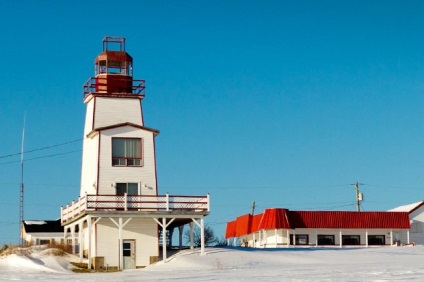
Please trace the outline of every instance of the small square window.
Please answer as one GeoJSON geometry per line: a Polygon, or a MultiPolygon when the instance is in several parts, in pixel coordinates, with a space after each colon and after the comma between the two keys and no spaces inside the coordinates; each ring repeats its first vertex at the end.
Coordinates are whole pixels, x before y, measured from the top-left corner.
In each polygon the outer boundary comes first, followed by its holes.
{"type": "Polygon", "coordinates": [[[142,166],[142,143],[141,138],[112,138],[112,166],[142,166]]]}

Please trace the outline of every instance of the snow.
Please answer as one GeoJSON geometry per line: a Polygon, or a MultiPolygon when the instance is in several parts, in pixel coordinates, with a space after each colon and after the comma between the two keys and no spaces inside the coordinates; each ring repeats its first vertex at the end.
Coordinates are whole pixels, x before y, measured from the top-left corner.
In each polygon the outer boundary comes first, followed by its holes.
{"type": "Polygon", "coordinates": [[[30,225],[41,225],[48,224],[44,221],[38,220],[36,221],[32,220],[34,221],[25,221],[25,224],[30,225]]]}
{"type": "Polygon", "coordinates": [[[167,280],[188,281],[208,281],[212,280],[225,281],[340,281],[378,281],[397,280],[404,281],[409,280],[424,281],[424,247],[419,245],[414,247],[381,247],[359,248],[290,248],[268,249],[232,248],[207,248],[205,256],[200,256],[199,251],[185,250],[171,257],[167,263],[160,262],[142,269],[111,273],[88,273],[80,274],[71,272],[69,261],[78,261],[77,256],[57,257],[49,255],[47,251],[35,251],[27,256],[14,254],[0,258],[0,281],[100,281],[104,282],[113,281],[162,281],[167,280]]]}
{"type": "Polygon", "coordinates": [[[390,210],[389,211],[405,212],[409,212],[414,209],[418,206],[422,204],[424,202],[422,201],[415,203],[402,206],[400,206],[390,210]]]}

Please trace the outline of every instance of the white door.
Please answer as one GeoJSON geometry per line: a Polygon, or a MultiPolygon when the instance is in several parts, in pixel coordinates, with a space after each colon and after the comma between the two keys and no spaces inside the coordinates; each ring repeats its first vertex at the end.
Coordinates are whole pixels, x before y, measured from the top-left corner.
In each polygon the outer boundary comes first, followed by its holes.
{"type": "Polygon", "coordinates": [[[124,239],[122,248],[123,256],[123,269],[134,269],[136,268],[135,261],[135,255],[134,240],[125,240],[124,239]]]}

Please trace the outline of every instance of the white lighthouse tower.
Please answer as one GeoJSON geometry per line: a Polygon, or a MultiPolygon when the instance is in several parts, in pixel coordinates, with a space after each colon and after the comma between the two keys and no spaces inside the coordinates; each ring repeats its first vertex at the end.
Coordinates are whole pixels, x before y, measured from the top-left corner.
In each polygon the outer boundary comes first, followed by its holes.
{"type": "Polygon", "coordinates": [[[103,41],[103,52],[98,55],[95,60],[95,77],[90,78],[84,86],[84,102],[87,106],[84,133],[81,184],[80,197],[86,193],[98,195],[106,194],[125,195],[157,195],[155,154],[154,137],[160,132],[156,130],[144,127],[141,103],[144,96],[144,80],[133,80],[132,73],[133,59],[125,50],[125,39],[118,37],[106,37],[103,41]]]}
{"type": "Polygon", "coordinates": [[[125,39],[120,37],[104,37],[103,42],[103,51],[95,58],[95,75],[84,84],[84,102],[87,107],[84,131],[81,182],[81,186],[78,200],[61,208],[61,222],[64,227],[64,239],[72,245],[74,253],[79,252],[80,260],[88,259],[88,267],[106,265],[120,269],[128,269],[146,266],[160,259],[160,248],[162,248],[162,260],[166,261],[166,249],[170,242],[166,240],[167,234],[171,234],[178,227],[180,237],[179,244],[181,248],[183,227],[189,223],[191,237],[190,244],[193,249],[193,229],[195,224],[200,228],[201,238],[201,254],[204,254],[204,217],[209,215],[210,209],[209,195],[203,196],[186,196],[158,195],[154,138],[158,135],[159,131],[144,126],[141,102],[144,97],[144,80],[133,80],[132,73],[133,59],[125,50],[125,39]]]}

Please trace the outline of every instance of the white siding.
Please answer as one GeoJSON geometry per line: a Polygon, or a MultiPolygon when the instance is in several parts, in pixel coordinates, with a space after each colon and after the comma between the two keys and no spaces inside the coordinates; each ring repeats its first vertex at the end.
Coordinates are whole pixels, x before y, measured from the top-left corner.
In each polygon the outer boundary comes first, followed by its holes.
{"type": "Polygon", "coordinates": [[[411,225],[410,236],[410,243],[414,242],[415,244],[422,245],[424,244],[424,206],[422,206],[410,214],[411,225]]]}
{"type": "Polygon", "coordinates": [[[84,136],[85,136],[93,130],[93,116],[94,110],[95,98],[93,98],[85,105],[87,105],[86,110],[85,124],[84,129],[84,136]]]}
{"type": "MultiPolygon", "coordinates": [[[[96,97],[95,112],[95,120],[94,127],[96,128],[108,126],[128,122],[143,126],[142,120],[140,100],[133,98],[116,98],[100,97],[96,97]]],[[[87,110],[88,113],[88,107],[87,110]]]]}
{"type": "MultiPolygon", "coordinates": [[[[136,258],[136,267],[146,266],[150,264],[150,256],[159,256],[157,223],[152,219],[133,219],[123,228],[123,240],[135,240],[136,258]]],[[[95,256],[105,257],[105,264],[112,266],[119,266],[119,248],[118,227],[109,219],[101,219],[97,225],[97,248],[95,256]]]]}
{"type": "MultiPolygon", "coordinates": [[[[277,229],[277,237],[274,229],[269,229],[267,230],[260,230],[253,235],[253,233],[241,237],[242,242],[248,242],[247,247],[272,248],[276,247],[276,240],[277,242],[277,247],[286,247],[289,239],[287,236],[287,229],[277,229]]],[[[340,229],[305,229],[299,228],[295,230],[290,230],[290,234],[301,235],[308,235],[309,245],[315,246],[316,244],[317,235],[334,235],[335,246],[340,246],[340,229]]],[[[341,235],[360,235],[360,245],[366,245],[366,240],[367,230],[363,229],[341,229],[341,235]]],[[[368,229],[368,235],[385,235],[385,244],[389,245],[391,244],[390,229],[368,229]]],[[[401,230],[393,229],[393,240],[400,239],[402,244],[407,244],[407,230],[401,230]]],[[[303,244],[298,246],[304,246],[303,244]]]]}
{"type": "Polygon", "coordinates": [[[152,132],[128,126],[106,130],[101,132],[101,140],[100,144],[101,148],[99,181],[98,194],[116,194],[114,184],[118,182],[128,183],[131,182],[144,184],[141,188],[141,194],[148,195],[157,195],[157,190],[154,145],[154,137],[152,132]],[[112,166],[112,137],[121,137],[142,138],[142,148],[143,166],[139,167],[122,167],[112,166]]]}
{"type": "Polygon", "coordinates": [[[87,137],[84,138],[83,143],[82,167],[81,176],[81,183],[80,196],[83,196],[85,193],[90,194],[96,194],[97,179],[98,161],[98,149],[99,135],[97,134],[91,138],[87,137]]]}

